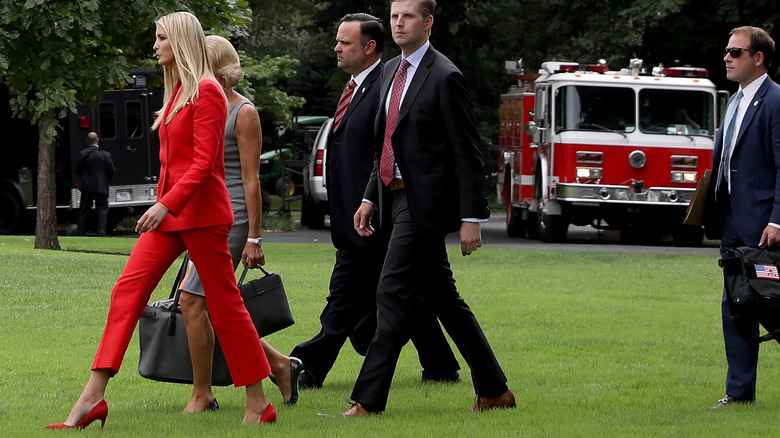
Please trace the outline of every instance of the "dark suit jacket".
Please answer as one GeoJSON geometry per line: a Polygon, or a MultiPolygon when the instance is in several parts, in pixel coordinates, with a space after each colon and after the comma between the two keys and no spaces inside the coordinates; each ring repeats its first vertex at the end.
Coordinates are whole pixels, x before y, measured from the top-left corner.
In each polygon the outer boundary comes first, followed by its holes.
{"type": "MultiPolygon", "coordinates": [[[[769,222],[780,224],[780,149],[780,86],[767,78],[757,91],[743,118],[731,160],[731,192],[730,197],[732,214],[724,217],[724,228],[733,227],[737,232],[737,238],[747,245],[757,245],[764,229],[769,222]]],[[[725,132],[722,125],[716,137],[713,155],[713,171],[717,172],[720,164],[725,132]]],[[[721,215],[723,208],[721,198],[715,203],[721,215]]],[[[714,175],[711,190],[715,189],[714,175]]]]}
{"type": "MultiPolygon", "coordinates": [[[[484,162],[480,149],[480,142],[466,79],[450,60],[431,46],[422,58],[401,105],[398,119],[392,138],[395,159],[404,181],[409,210],[416,228],[421,234],[442,236],[459,229],[463,218],[489,218],[489,210],[485,190],[484,162]]],[[[380,98],[381,108],[376,119],[377,157],[381,156],[384,134],[386,113],[383,106],[391,87],[394,75],[400,63],[400,56],[386,63],[380,98]]],[[[379,176],[377,159],[371,181],[364,196],[371,201],[379,204],[381,213],[383,185],[379,176]]]]}
{"type": "Polygon", "coordinates": [[[355,91],[352,99],[337,130],[331,133],[328,140],[327,159],[327,185],[330,214],[330,227],[333,244],[338,249],[366,248],[370,244],[370,239],[361,238],[354,229],[353,218],[362,201],[362,197],[373,168],[375,150],[374,125],[379,103],[380,86],[384,64],[380,61],[355,91]]]}
{"type": "Polygon", "coordinates": [[[76,167],[76,172],[80,180],[79,189],[83,191],[96,192],[108,196],[109,192],[109,180],[114,176],[115,168],[110,153],[95,146],[90,146],[81,150],[76,167]]]}

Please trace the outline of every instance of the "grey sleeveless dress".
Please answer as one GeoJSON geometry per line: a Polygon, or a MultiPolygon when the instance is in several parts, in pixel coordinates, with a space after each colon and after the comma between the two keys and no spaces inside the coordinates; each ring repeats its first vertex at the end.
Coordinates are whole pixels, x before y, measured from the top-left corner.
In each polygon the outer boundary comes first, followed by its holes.
{"type": "MultiPolygon", "coordinates": [[[[231,106],[228,111],[225,133],[225,157],[224,162],[225,166],[226,184],[231,198],[235,222],[232,226],[228,237],[230,250],[233,259],[234,269],[238,266],[248,236],[249,228],[247,207],[243,188],[240,158],[238,144],[235,134],[235,124],[239,110],[245,104],[251,104],[250,100],[243,100],[231,106]]],[[[201,281],[194,264],[190,263],[190,269],[180,288],[184,291],[197,295],[205,296],[201,281]]]]}

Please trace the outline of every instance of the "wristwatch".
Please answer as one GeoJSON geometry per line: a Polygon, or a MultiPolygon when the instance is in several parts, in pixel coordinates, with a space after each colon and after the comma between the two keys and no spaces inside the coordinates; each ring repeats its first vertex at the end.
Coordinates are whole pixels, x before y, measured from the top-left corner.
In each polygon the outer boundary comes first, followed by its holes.
{"type": "Polygon", "coordinates": [[[255,244],[259,246],[262,245],[262,238],[260,237],[256,238],[247,238],[247,243],[251,243],[255,244]]]}

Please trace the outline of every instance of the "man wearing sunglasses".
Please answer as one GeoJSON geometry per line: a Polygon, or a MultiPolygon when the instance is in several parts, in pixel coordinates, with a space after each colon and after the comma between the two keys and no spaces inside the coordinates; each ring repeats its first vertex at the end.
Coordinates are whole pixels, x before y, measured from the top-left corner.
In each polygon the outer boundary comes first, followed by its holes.
{"type": "MultiPolygon", "coordinates": [[[[739,90],[730,99],[724,119],[716,137],[713,159],[713,172],[717,172],[717,184],[711,184],[715,198],[715,211],[704,220],[709,236],[721,234],[720,256],[725,256],[729,249],[744,246],[780,246],[780,141],[780,87],[767,76],[775,51],[775,43],[766,31],[746,25],[732,30],[728,45],[724,51],[724,60],[728,79],[739,83],[739,90]],[[719,223],[722,219],[722,230],[719,223]]],[[[758,343],[747,341],[740,336],[732,319],[727,297],[724,291],[722,303],[723,332],[728,369],[726,379],[726,396],[713,408],[718,408],[737,403],[751,403],[755,402],[756,372],[759,348],[758,343]]],[[[758,323],[754,330],[758,335],[758,323]]]]}

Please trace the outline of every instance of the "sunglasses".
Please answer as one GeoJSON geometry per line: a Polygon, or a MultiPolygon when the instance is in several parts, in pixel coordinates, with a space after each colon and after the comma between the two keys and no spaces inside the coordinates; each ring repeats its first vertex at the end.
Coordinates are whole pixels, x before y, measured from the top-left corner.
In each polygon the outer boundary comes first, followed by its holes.
{"type": "Polygon", "coordinates": [[[737,58],[741,56],[742,51],[746,51],[750,53],[750,54],[754,54],[758,52],[755,50],[743,48],[735,47],[727,47],[723,49],[723,53],[724,57],[727,55],[731,55],[732,58],[737,58]]]}

